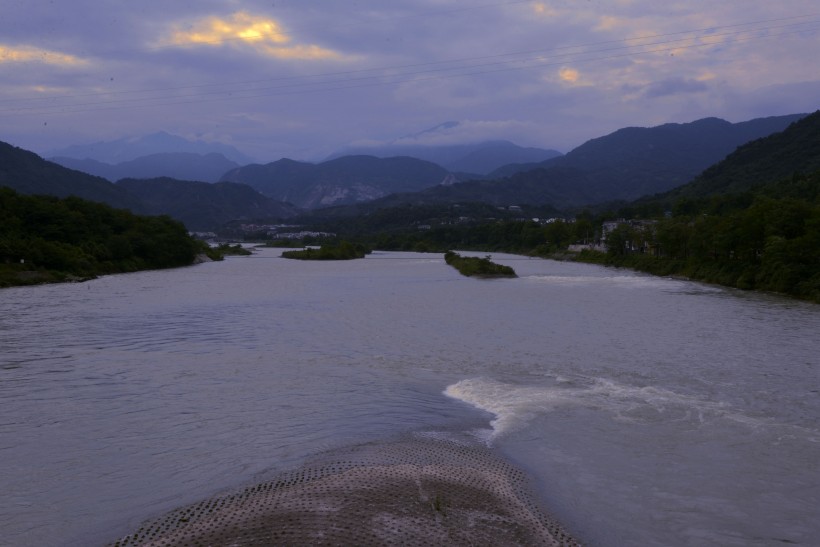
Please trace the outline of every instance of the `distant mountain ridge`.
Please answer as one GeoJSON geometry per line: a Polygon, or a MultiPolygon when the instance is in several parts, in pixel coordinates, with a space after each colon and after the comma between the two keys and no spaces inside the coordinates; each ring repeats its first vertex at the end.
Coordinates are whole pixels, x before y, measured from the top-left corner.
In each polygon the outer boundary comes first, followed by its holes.
{"type": "Polygon", "coordinates": [[[0,186],[7,186],[22,194],[35,195],[50,195],[60,197],[76,196],[88,200],[107,204],[117,208],[129,209],[135,212],[141,212],[141,203],[123,189],[115,186],[105,179],[61,166],[43,159],[34,153],[0,141],[0,186]]]}
{"type": "Polygon", "coordinates": [[[559,151],[530,147],[522,147],[506,140],[498,140],[469,144],[445,145],[428,145],[395,143],[373,146],[347,147],[331,155],[327,159],[333,159],[347,155],[369,155],[382,158],[402,156],[412,157],[438,164],[451,172],[473,173],[477,175],[485,175],[502,166],[513,163],[534,163],[544,161],[561,155],[559,151]]]}
{"type": "Polygon", "coordinates": [[[783,116],[760,118],[734,124],[718,118],[706,118],[683,124],[671,123],[648,128],[636,127],[622,128],[608,135],[589,140],[560,158],[522,166],[510,165],[495,171],[489,176],[504,176],[537,168],[547,168],[557,165],[572,166],[589,172],[598,186],[612,194],[607,199],[634,199],[646,194],[666,190],[688,182],[707,167],[721,160],[742,144],[782,130],[807,114],[795,114],[783,116]]]}
{"type": "Polygon", "coordinates": [[[0,142],[0,186],[7,186],[22,194],[35,194],[62,197],[74,196],[141,214],[166,214],[185,223],[189,230],[212,231],[231,220],[285,218],[295,215],[298,211],[295,207],[267,198],[248,186],[239,184],[180,181],[168,178],[143,180],[125,179],[119,184],[114,184],[102,178],[73,170],[43,159],[35,153],[0,142]]]}
{"type": "Polygon", "coordinates": [[[264,165],[252,164],[229,171],[222,177],[222,181],[244,183],[254,188],[264,195],[280,201],[288,202],[303,208],[314,208],[355,203],[373,200],[392,193],[414,191],[453,181],[447,170],[433,163],[410,157],[377,158],[372,156],[345,156],[316,164],[283,159],[264,165]]]}
{"type": "Polygon", "coordinates": [[[188,152],[171,152],[147,155],[132,160],[114,164],[106,163],[91,159],[80,159],[65,157],[54,157],[49,160],[69,168],[105,178],[111,182],[126,178],[146,179],[150,178],[167,177],[183,180],[193,180],[207,182],[217,182],[228,171],[239,167],[238,163],[227,159],[224,155],[217,153],[200,154],[188,152]]]}
{"type": "Polygon", "coordinates": [[[102,141],[94,143],[81,145],[74,145],[50,151],[44,155],[48,157],[59,157],[81,159],[90,159],[109,164],[116,164],[155,154],[183,152],[204,155],[212,153],[217,153],[240,165],[252,163],[254,160],[239,151],[235,147],[221,143],[198,140],[194,141],[162,131],[151,134],[137,137],[128,137],[110,141],[102,141]]]}
{"type": "Polygon", "coordinates": [[[646,201],[662,200],[673,201],[682,197],[699,198],[723,194],[746,192],[760,185],[776,185],[778,181],[796,175],[809,175],[820,171],[820,109],[794,122],[783,131],[749,142],[739,147],[724,159],[708,168],[687,184],[655,196],[647,197],[646,201]]]}
{"type": "Polygon", "coordinates": [[[275,201],[262,195],[247,185],[226,182],[210,183],[195,181],[183,181],[165,177],[152,179],[123,179],[116,184],[141,200],[144,210],[149,214],[159,215],[166,214],[184,223],[189,230],[210,231],[230,221],[240,219],[252,220],[289,217],[297,214],[297,209],[290,205],[275,201]]]}
{"type": "MultiPolygon", "coordinates": [[[[452,186],[425,190],[421,195],[405,195],[400,198],[406,201],[420,200],[426,203],[483,202],[505,205],[536,205],[549,204],[563,209],[614,201],[629,201],[645,195],[658,193],[687,183],[705,169],[723,158],[741,144],[782,130],[806,114],[754,119],[735,124],[716,118],[708,118],[684,124],[667,124],[650,128],[624,128],[605,136],[590,140],[565,155],[536,164],[526,164],[521,170],[506,168],[492,173],[488,179],[501,172],[510,172],[508,176],[487,180],[466,181],[452,186]]],[[[383,200],[396,206],[399,197],[383,200]]]]}
{"type": "Polygon", "coordinates": [[[359,212],[409,203],[436,204],[481,202],[504,207],[512,205],[547,205],[567,209],[662,193],[690,181],[703,172],[699,180],[708,186],[715,172],[731,192],[758,176],[789,176],[784,170],[812,170],[818,139],[815,113],[762,118],[734,124],[714,117],[683,124],[667,124],[650,128],[625,128],[586,142],[566,155],[527,166],[527,170],[496,179],[460,182],[441,165],[411,157],[346,156],[315,164],[284,159],[264,165],[253,164],[229,170],[220,181],[239,183],[210,190],[206,182],[176,181],[164,178],[140,185],[133,179],[121,185],[49,162],[32,153],[0,142],[0,183],[27,194],[73,195],[138,212],[161,212],[202,226],[239,218],[286,217],[295,214],[296,207],[309,208],[366,204],[359,212]],[[789,126],[789,134],[803,135],[782,146],[776,160],[765,153],[768,135],[775,139],[788,137],[775,135],[789,126]],[[747,142],[735,153],[747,159],[710,167],[747,142]],[[212,221],[192,213],[197,207],[210,213],[212,221]],[[746,165],[758,156],[770,158],[752,168],[746,165]]]}

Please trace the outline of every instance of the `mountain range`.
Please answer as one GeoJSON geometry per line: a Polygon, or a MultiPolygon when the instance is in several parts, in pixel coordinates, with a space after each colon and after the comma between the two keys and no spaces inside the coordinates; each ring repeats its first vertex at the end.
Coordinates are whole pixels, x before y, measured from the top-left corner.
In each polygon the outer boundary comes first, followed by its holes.
{"type": "Polygon", "coordinates": [[[243,183],[276,200],[292,203],[306,209],[370,201],[397,192],[410,192],[454,181],[447,170],[436,164],[415,158],[405,157],[377,158],[373,156],[345,156],[317,164],[284,159],[263,165],[252,164],[229,171],[222,177],[222,181],[243,183]]]}
{"type": "MultiPolygon", "coordinates": [[[[47,161],[32,153],[0,142],[0,183],[28,194],[73,195],[142,213],[168,214],[187,222],[192,229],[213,229],[227,221],[241,218],[290,217],[297,213],[297,208],[315,208],[356,204],[350,215],[407,204],[427,205],[483,202],[494,206],[543,205],[568,209],[662,193],[695,179],[694,184],[674,192],[699,194],[698,185],[710,187],[719,179],[728,192],[765,178],[790,175],[789,169],[812,171],[817,163],[801,164],[798,160],[815,157],[805,151],[820,141],[814,115],[799,114],[759,119],[734,124],[713,117],[684,124],[667,124],[650,128],[626,128],[587,142],[565,155],[541,162],[509,165],[495,173],[511,173],[501,178],[457,182],[457,178],[444,167],[418,158],[400,157],[346,156],[315,164],[285,159],[263,165],[253,164],[238,167],[221,155],[161,154],[128,161],[128,168],[142,168],[140,179],[132,176],[118,184],[47,161]],[[789,126],[788,135],[800,134],[781,145],[779,155],[751,168],[744,162],[716,164],[726,156],[751,159],[761,156],[759,138],[772,135],[772,139],[789,126]],[[150,176],[168,169],[184,167],[186,159],[210,165],[201,176],[182,179],[209,178],[223,166],[229,167],[219,184],[150,176]]],[[[70,164],[101,167],[97,163],[70,164]]]]}
{"type": "Polygon", "coordinates": [[[23,194],[50,195],[60,197],[76,196],[88,200],[107,204],[120,209],[127,209],[135,213],[156,215],[165,214],[184,222],[190,230],[215,230],[229,220],[245,219],[252,220],[291,217],[297,212],[295,208],[263,196],[248,186],[239,184],[180,181],[168,178],[141,180],[123,180],[118,184],[114,184],[105,179],[67,168],[46,160],[31,152],[0,142],[0,186],[7,186],[23,194]]]}
{"type": "Polygon", "coordinates": [[[232,220],[245,219],[249,221],[292,217],[299,211],[294,207],[263,196],[247,185],[226,182],[212,183],[179,180],[168,178],[156,178],[152,179],[122,179],[115,184],[140,200],[144,213],[158,215],[166,214],[184,223],[189,230],[210,231],[232,220]]]}
{"type": "Polygon", "coordinates": [[[168,177],[183,180],[193,180],[207,182],[217,182],[223,174],[230,170],[237,168],[239,164],[228,159],[220,153],[201,154],[190,152],[166,152],[143,156],[115,164],[111,164],[88,158],[82,159],[67,157],[51,157],[49,160],[69,168],[105,178],[111,182],[126,178],[146,179],[151,178],[168,177]]]}
{"type": "Polygon", "coordinates": [[[134,137],[127,137],[110,141],[102,141],[94,143],[81,145],[74,145],[50,151],[44,155],[48,158],[56,157],[80,159],[90,159],[109,164],[116,164],[133,160],[145,156],[167,153],[188,153],[204,155],[215,153],[221,154],[231,161],[241,165],[251,163],[255,161],[232,146],[217,142],[209,142],[201,140],[190,140],[161,131],[149,135],[134,137]]]}
{"type": "Polygon", "coordinates": [[[509,141],[500,140],[482,142],[471,144],[445,145],[389,144],[374,146],[345,148],[331,155],[328,159],[333,159],[348,155],[369,155],[381,158],[401,156],[413,157],[435,163],[454,173],[464,174],[463,177],[479,177],[484,176],[501,167],[513,163],[536,163],[560,156],[560,152],[554,150],[519,146],[509,141]]]}
{"type": "Polygon", "coordinates": [[[648,194],[655,194],[689,182],[706,168],[722,159],[740,145],[782,130],[806,114],[791,115],[757,119],[734,124],[717,118],[707,118],[684,124],[669,124],[648,128],[625,128],[586,142],[565,155],[535,164],[514,164],[496,170],[484,180],[465,181],[445,187],[428,188],[418,193],[384,198],[372,206],[394,206],[404,202],[431,203],[484,202],[501,206],[550,204],[559,208],[570,208],[612,201],[629,201],[648,194]]]}
{"type": "Polygon", "coordinates": [[[139,209],[140,201],[123,189],[115,186],[105,179],[69,169],[52,162],[44,160],[34,153],[0,141],[0,186],[10,187],[23,194],[37,194],[64,197],[72,195],[89,200],[108,204],[114,207],[135,210],[139,209]]]}
{"type": "Polygon", "coordinates": [[[820,110],[793,123],[786,130],[747,143],[739,147],[723,160],[709,167],[687,184],[673,189],[658,196],[652,196],[646,199],[661,199],[670,202],[680,198],[698,198],[715,195],[746,192],[763,185],[770,185],[787,178],[811,174],[820,171],[820,110]]]}

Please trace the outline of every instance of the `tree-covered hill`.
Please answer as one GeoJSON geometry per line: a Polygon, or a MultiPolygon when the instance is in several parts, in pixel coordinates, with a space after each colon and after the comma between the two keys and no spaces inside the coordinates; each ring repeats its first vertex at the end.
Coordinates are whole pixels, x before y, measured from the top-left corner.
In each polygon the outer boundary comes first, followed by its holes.
{"type": "Polygon", "coordinates": [[[677,274],[739,288],[769,290],[820,301],[820,111],[794,123],[782,132],[749,143],[706,171],[690,183],[670,192],[640,200],[623,209],[618,216],[657,217],[654,223],[637,226],[624,223],[607,236],[608,262],[663,274],[677,274]]]}
{"type": "MultiPolygon", "coordinates": [[[[535,169],[552,169],[560,166],[566,169],[575,169],[583,173],[583,180],[579,179],[575,195],[566,194],[566,200],[572,199],[571,206],[578,206],[617,200],[633,200],[645,195],[665,191],[688,182],[709,166],[721,160],[742,144],[784,129],[791,123],[805,115],[795,115],[761,118],[735,124],[716,118],[708,118],[682,124],[671,123],[649,128],[637,127],[623,128],[605,136],[590,140],[561,157],[536,164],[506,166],[490,174],[491,178],[510,177],[509,192],[515,192],[518,185],[528,184],[528,178],[543,179],[543,173],[536,173],[535,169]]],[[[561,171],[553,171],[555,178],[560,177],[561,171]]]]}
{"type": "Polygon", "coordinates": [[[253,220],[292,217],[298,210],[294,207],[268,198],[247,185],[224,182],[212,184],[194,181],[182,181],[163,177],[154,179],[122,179],[116,184],[141,200],[144,210],[150,214],[166,214],[181,221],[191,230],[210,231],[232,220],[241,219],[253,220]]]}
{"type": "Polygon", "coordinates": [[[123,189],[117,187],[105,179],[63,167],[55,163],[47,161],[32,152],[15,147],[0,141],[0,186],[8,187],[24,194],[35,194],[65,197],[72,195],[89,200],[107,204],[116,207],[140,211],[140,202],[123,189]]]}
{"type": "Polygon", "coordinates": [[[697,198],[720,194],[746,192],[757,186],[769,184],[790,177],[796,173],[808,174],[820,170],[820,110],[795,122],[783,131],[748,143],[740,147],[722,161],[708,168],[687,184],[655,198],[671,202],[683,197],[697,198]]]}
{"type": "Polygon", "coordinates": [[[0,188],[0,286],[56,281],[73,278],[88,278],[103,274],[191,265],[197,254],[204,251],[202,244],[191,238],[182,224],[167,217],[138,216],[126,211],[74,197],[60,198],[49,196],[26,196],[7,188],[0,188]]]}

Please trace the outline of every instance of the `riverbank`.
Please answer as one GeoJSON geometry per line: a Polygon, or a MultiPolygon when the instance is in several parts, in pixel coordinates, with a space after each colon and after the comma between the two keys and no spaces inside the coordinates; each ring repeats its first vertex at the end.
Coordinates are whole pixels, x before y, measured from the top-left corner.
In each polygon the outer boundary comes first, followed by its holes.
{"type": "Polygon", "coordinates": [[[560,257],[552,256],[548,257],[557,260],[567,260],[613,267],[625,268],[662,277],[671,277],[713,284],[731,288],[777,294],[820,304],[820,287],[816,288],[810,284],[804,284],[799,292],[789,292],[778,290],[778,283],[763,281],[757,271],[741,264],[729,262],[706,264],[690,261],[660,257],[643,254],[635,254],[615,256],[600,252],[585,250],[569,258],[565,254],[560,257]]]}
{"type": "Polygon", "coordinates": [[[474,442],[442,440],[418,436],[391,443],[371,443],[318,456],[300,469],[245,489],[235,494],[214,498],[177,510],[144,525],[134,533],[111,544],[115,547],[192,544],[247,545],[270,544],[317,545],[520,545],[575,546],[579,543],[540,508],[526,487],[527,482],[522,472],[474,442]]]}
{"type": "Polygon", "coordinates": [[[131,269],[123,269],[99,270],[94,273],[86,273],[70,272],[41,268],[35,269],[22,264],[0,264],[0,289],[14,287],[60,283],[78,283],[90,281],[104,275],[108,275],[162,269],[168,269],[176,267],[184,267],[214,261],[224,260],[224,256],[219,253],[207,253],[203,252],[195,256],[190,264],[170,267],[150,268],[139,267],[131,269]]]}

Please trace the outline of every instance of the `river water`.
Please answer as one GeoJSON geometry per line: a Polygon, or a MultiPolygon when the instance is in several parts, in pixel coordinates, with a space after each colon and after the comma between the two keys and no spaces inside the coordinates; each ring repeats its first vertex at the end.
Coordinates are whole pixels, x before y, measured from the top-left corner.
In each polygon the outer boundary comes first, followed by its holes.
{"type": "Polygon", "coordinates": [[[414,432],[470,432],[527,472],[547,509],[587,545],[818,545],[820,536],[820,306],[613,269],[496,254],[493,260],[516,268],[518,279],[466,279],[444,264],[441,255],[377,252],[360,261],[306,262],[281,259],[278,251],[267,249],[248,256],[180,269],[103,277],[87,283],[0,289],[0,545],[99,545],[128,533],[144,520],[174,508],[293,469],[313,454],[362,442],[375,442],[414,432]]]}

